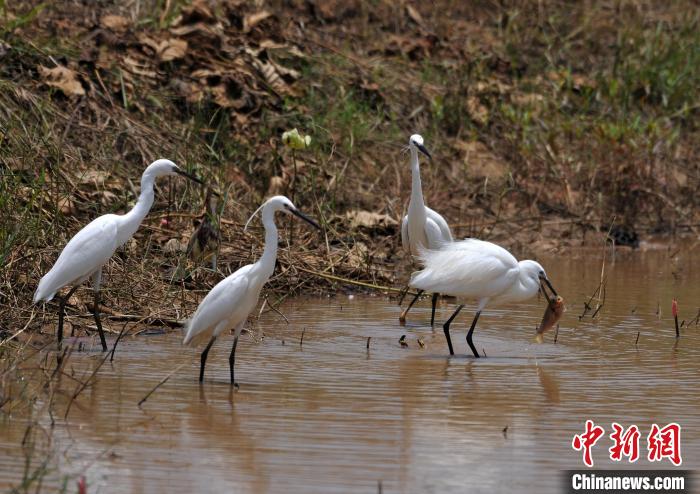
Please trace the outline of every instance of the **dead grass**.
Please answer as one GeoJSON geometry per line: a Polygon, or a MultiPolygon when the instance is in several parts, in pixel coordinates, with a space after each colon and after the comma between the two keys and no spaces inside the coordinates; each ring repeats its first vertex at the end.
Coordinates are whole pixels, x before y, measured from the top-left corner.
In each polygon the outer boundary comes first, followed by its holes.
{"type": "MultiPolygon", "coordinates": [[[[564,242],[581,241],[616,217],[620,223],[639,231],[683,232],[697,224],[696,108],[699,52],[697,21],[690,4],[600,2],[583,7],[552,1],[531,8],[520,3],[445,5],[449,12],[385,4],[345,3],[284,5],[274,2],[262,7],[176,2],[140,3],[138,7],[89,7],[78,1],[62,5],[21,3],[1,7],[3,17],[0,107],[2,131],[0,201],[9,214],[0,219],[0,258],[3,262],[1,306],[5,315],[27,306],[36,282],[72,233],[96,214],[125,211],[133,203],[141,169],[154,158],[165,155],[201,175],[225,194],[222,258],[225,273],[256,257],[260,231],[242,238],[239,226],[266,195],[293,192],[300,206],[323,220],[325,230],[320,239],[295,226],[294,249],[284,252],[272,287],[319,288],[312,271],[383,284],[394,282],[394,263],[401,260],[394,227],[349,228],[344,212],[364,209],[401,218],[409,180],[401,147],[407,135],[421,128],[437,159],[423,170],[427,199],[449,218],[459,235],[478,235],[525,244],[555,234],[564,242]],[[313,137],[313,148],[293,157],[280,143],[281,132],[295,126],[313,137]]],[[[171,318],[183,316],[217,277],[189,286],[170,282],[169,269],[181,261],[162,249],[169,239],[185,242],[204,206],[202,192],[177,181],[159,183],[158,200],[141,233],[107,268],[106,303],[124,313],[171,318]]],[[[9,317],[5,330],[22,326],[26,315],[9,317]]]]}

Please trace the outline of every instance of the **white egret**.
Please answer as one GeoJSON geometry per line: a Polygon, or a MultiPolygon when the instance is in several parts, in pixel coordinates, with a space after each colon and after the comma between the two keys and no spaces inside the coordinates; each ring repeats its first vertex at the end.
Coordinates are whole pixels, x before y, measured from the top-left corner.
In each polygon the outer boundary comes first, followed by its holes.
{"type": "MultiPolygon", "coordinates": [[[[409,140],[410,159],[412,176],[412,190],[407,215],[402,219],[401,234],[402,245],[407,252],[414,256],[418,256],[421,248],[438,249],[442,244],[453,240],[448,224],[442,216],[425,205],[423,197],[419,164],[418,151],[422,152],[427,158],[432,159],[430,154],[423,144],[424,140],[419,134],[413,134],[409,140]]],[[[399,318],[400,322],[404,324],[408,312],[424,290],[419,291],[408,306],[401,314],[399,318]]],[[[431,326],[434,324],[435,308],[440,293],[434,293],[432,299],[431,326]]]]}
{"type": "MultiPolygon", "coordinates": [[[[488,303],[496,304],[523,301],[535,296],[540,288],[546,296],[545,285],[550,289],[556,298],[557,294],[540,263],[531,260],[517,261],[511,253],[496,244],[475,239],[466,239],[459,241],[445,244],[438,250],[422,250],[419,256],[425,268],[413,274],[410,283],[413,288],[454,296],[460,299],[478,299],[478,304],[476,313],[467,335],[467,342],[475,357],[480,357],[472,341],[473,332],[481,312],[488,303]]],[[[449,330],[450,325],[464,306],[462,303],[444,325],[444,330],[450,353],[454,355],[449,330]]]]}
{"type": "Polygon", "coordinates": [[[100,338],[103,351],[108,350],[99,313],[99,295],[102,267],[120,246],[127,242],[137,230],[142,221],[149,211],[154,201],[154,182],[157,177],[179,174],[202,184],[200,180],[182,170],[170,160],[160,159],[150,164],[143,173],[141,180],[141,192],[133,209],[124,215],[108,214],[98,217],[80,230],[66,245],[51,270],[41,278],[33,298],[34,303],[51,301],[58,291],[67,286],[72,286],[67,295],[61,298],[59,309],[59,316],[57,337],[59,346],[62,340],[65,303],[79,286],[87,279],[91,277],[94,294],[93,314],[100,338]]]}
{"type": "Polygon", "coordinates": [[[261,289],[273,273],[277,257],[278,241],[278,232],[274,219],[275,212],[280,211],[295,215],[320,229],[317,223],[300,212],[289,199],[283,196],[274,196],[261,205],[247,221],[244,230],[256,214],[262,209],[262,220],[265,230],[265,245],[262,257],[254,263],[242,267],[220,282],[205,296],[192,317],[186,324],[183,344],[194,346],[204,341],[210,340],[201,355],[199,382],[203,381],[205,365],[208,353],[217,337],[223,332],[229,329],[234,329],[234,340],[229,360],[231,384],[234,385],[234,370],[235,352],[239,336],[250,313],[257,304],[261,289]]]}

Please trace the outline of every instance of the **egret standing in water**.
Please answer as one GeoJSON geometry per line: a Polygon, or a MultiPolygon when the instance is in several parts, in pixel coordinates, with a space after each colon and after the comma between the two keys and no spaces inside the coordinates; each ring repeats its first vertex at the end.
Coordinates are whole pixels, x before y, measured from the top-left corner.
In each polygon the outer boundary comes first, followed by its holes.
{"type": "Polygon", "coordinates": [[[261,289],[273,273],[277,257],[278,241],[278,231],[274,219],[275,212],[280,211],[297,216],[320,229],[317,223],[300,212],[289,199],[283,196],[273,196],[257,209],[245,224],[244,231],[255,215],[262,209],[262,220],[265,230],[265,245],[262,257],[256,262],[241,268],[220,282],[206,295],[185,327],[186,333],[183,344],[188,345],[197,345],[204,341],[209,340],[201,356],[199,382],[203,381],[205,365],[208,353],[217,337],[228,329],[234,329],[234,340],[229,360],[231,384],[234,385],[234,372],[235,352],[239,336],[250,313],[257,304],[261,289]]]}
{"type": "MultiPolygon", "coordinates": [[[[425,268],[413,274],[410,284],[413,288],[454,296],[460,299],[478,299],[477,310],[466,339],[474,357],[480,357],[471,339],[480,313],[488,303],[497,304],[523,301],[535,296],[540,289],[546,295],[545,286],[549,288],[555,298],[557,295],[542,266],[533,260],[517,261],[511,253],[496,244],[475,239],[468,239],[445,244],[438,250],[422,250],[419,256],[425,268]]],[[[449,329],[450,325],[464,306],[462,303],[444,325],[444,330],[450,353],[454,355],[449,329]]]]}
{"type": "MultiPolygon", "coordinates": [[[[419,151],[432,160],[430,154],[423,144],[423,138],[417,134],[413,134],[409,140],[410,159],[412,176],[412,190],[407,215],[403,218],[401,228],[401,238],[404,249],[413,256],[418,256],[421,248],[436,249],[446,242],[452,242],[452,236],[448,224],[442,216],[425,205],[423,198],[418,155],[419,151]]],[[[401,314],[399,318],[401,325],[405,323],[406,315],[424,290],[419,291],[408,306],[401,314]]],[[[432,297],[431,327],[433,326],[436,306],[439,295],[436,291],[432,297]]]]}
{"type": "Polygon", "coordinates": [[[59,316],[57,337],[59,345],[62,341],[65,304],[78,287],[91,276],[94,295],[93,314],[100,338],[103,351],[108,350],[99,313],[99,293],[102,268],[118,248],[129,240],[137,230],[142,221],[149,211],[154,201],[154,187],[155,179],[162,176],[181,175],[202,184],[200,180],[182,170],[170,160],[160,159],[148,165],[142,176],[140,196],[131,211],[123,215],[109,214],[98,217],[83,228],[68,242],[50,271],[41,278],[33,299],[34,303],[51,300],[59,290],[67,286],[72,286],[67,295],[61,298],[59,306],[59,316]]]}

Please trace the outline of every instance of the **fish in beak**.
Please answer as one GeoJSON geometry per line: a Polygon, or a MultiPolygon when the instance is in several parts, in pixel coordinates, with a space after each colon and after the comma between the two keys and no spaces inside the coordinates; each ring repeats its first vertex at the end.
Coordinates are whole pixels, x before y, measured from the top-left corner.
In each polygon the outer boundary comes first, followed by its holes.
{"type": "Polygon", "coordinates": [[[541,343],[543,334],[553,328],[561,318],[565,310],[564,300],[561,296],[557,296],[550,300],[549,300],[540,325],[537,330],[537,341],[541,343]]]}

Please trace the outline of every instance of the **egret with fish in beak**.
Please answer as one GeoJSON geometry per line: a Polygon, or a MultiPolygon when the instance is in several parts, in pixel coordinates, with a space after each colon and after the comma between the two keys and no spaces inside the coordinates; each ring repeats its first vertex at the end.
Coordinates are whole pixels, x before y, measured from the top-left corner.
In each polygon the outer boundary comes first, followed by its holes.
{"type": "MultiPolygon", "coordinates": [[[[546,286],[555,296],[557,295],[542,266],[533,260],[518,261],[511,253],[496,244],[475,239],[467,239],[444,244],[438,249],[423,249],[419,257],[425,268],[413,274],[410,286],[422,290],[449,295],[462,299],[478,299],[477,310],[466,339],[475,358],[480,357],[473,343],[472,337],[478,318],[487,304],[498,304],[523,301],[533,297],[546,286]]],[[[443,326],[450,354],[454,353],[449,331],[450,325],[465,305],[461,304],[443,326]]]]}

